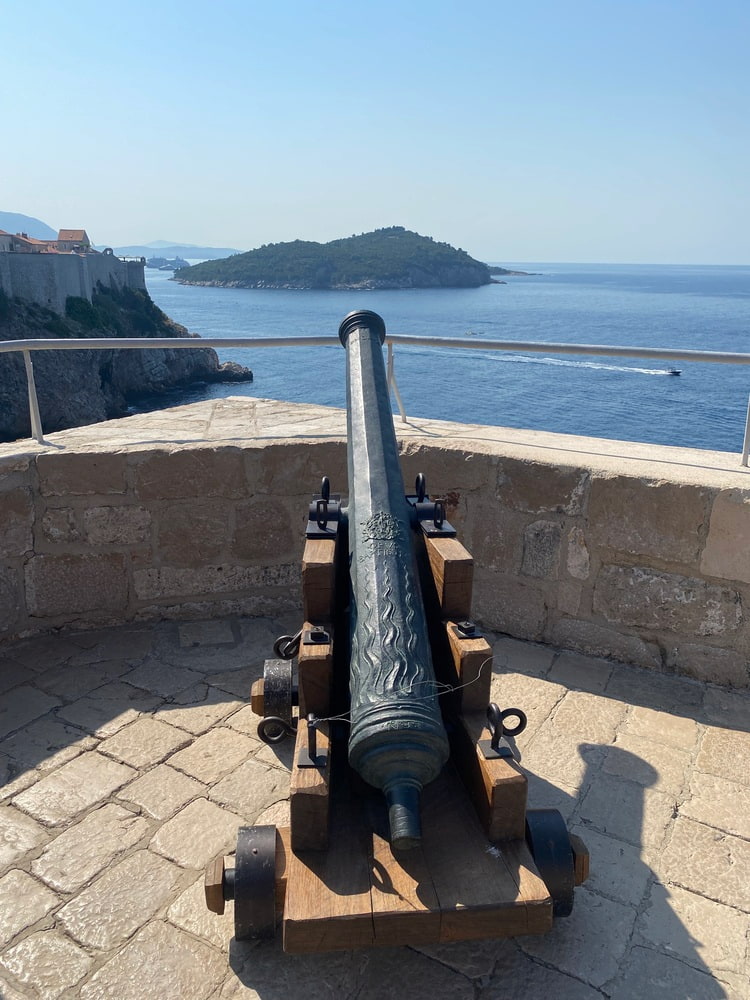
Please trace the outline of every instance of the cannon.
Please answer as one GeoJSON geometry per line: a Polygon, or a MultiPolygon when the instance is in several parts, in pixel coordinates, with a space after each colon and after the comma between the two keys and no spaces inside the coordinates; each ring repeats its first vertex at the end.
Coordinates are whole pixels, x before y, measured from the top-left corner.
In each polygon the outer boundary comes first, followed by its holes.
{"type": "Polygon", "coordinates": [[[205,903],[217,914],[233,899],[236,939],[272,937],[281,925],[284,950],[293,953],[402,944],[415,945],[546,932],[572,910],[574,890],[588,875],[588,851],[555,810],[527,810],[527,781],[512,740],[527,725],[523,710],[490,702],[491,648],[471,617],[472,557],[458,540],[442,499],[430,498],[422,474],[407,495],[402,478],[383,355],[385,324],[377,314],[361,310],[345,317],[338,332],[347,357],[348,501],[333,493],[326,477],[310,503],[302,565],[304,623],[296,636],[281,636],[250,696],[261,739],[270,744],[295,739],[290,781],[290,827],[250,826],[239,829],[233,868],[222,856],[206,868],[205,903]]]}

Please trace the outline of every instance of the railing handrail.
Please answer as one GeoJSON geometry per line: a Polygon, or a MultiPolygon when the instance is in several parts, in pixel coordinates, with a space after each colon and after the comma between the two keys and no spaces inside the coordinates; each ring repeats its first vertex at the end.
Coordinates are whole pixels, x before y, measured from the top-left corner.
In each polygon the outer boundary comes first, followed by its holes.
{"type": "MultiPolygon", "coordinates": [[[[0,341],[0,353],[22,352],[26,369],[32,434],[39,444],[44,442],[31,360],[31,352],[49,350],[142,349],[172,349],[297,347],[308,346],[334,346],[340,343],[338,336],[298,336],[289,337],[212,338],[194,337],[159,338],[112,338],[36,339],[0,341]]],[[[706,351],[612,345],[503,340],[468,340],[461,338],[440,338],[401,334],[386,335],[388,350],[388,383],[395,393],[401,417],[405,421],[406,415],[395,378],[393,355],[393,345],[439,347],[455,349],[627,357],[679,361],[750,365],[750,353],[706,351]]],[[[750,451],[750,403],[749,399],[742,454],[741,464],[747,467],[750,451]]]]}

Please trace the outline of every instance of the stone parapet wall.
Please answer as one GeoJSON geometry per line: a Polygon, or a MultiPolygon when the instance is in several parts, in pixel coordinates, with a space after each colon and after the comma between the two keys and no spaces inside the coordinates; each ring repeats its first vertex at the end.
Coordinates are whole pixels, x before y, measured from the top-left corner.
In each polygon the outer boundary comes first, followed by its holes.
{"type": "Polygon", "coordinates": [[[107,287],[145,289],[144,263],[136,261],[124,261],[111,254],[56,254],[0,252],[0,287],[8,296],[34,302],[64,315],[67,297],[81,297],[90,300],[98,282],[107,287]]]}
{"type": "MultiPolygon", "coordinates": [[[[749,686],[750,492],[741,473],[707,473],[701,464],[667,464],[653,447],[653,461],[626,462],[600,454],[587,459],[585,450],[510,446],[499,440],[473,440],[464,438],[412,434],[401,441],[405,482],[409,488],[417,472],[425,473],[430,494],[446,498],[449,518],[475,559],[474,614],[487,627],[519,638],[540,641],[669,673],[678,673],[736,687],[749,686]]],[[[346,443],[341,433],[269,439],[263,436],[219,442],[135,443],[112,450],[103,428],[129,424],[129,420],[98,425],[98,443],[27,451],[9,446],[0,455],[0,658],[3,640],[62,627],[93,627],[128,621],[272,613],[300,608],[300,565],[308,503],[323,474],[330,477],[333,490],[346,494],[346,443]]],[[[50,437],[74,442],[78,430],[50,437]]]]}

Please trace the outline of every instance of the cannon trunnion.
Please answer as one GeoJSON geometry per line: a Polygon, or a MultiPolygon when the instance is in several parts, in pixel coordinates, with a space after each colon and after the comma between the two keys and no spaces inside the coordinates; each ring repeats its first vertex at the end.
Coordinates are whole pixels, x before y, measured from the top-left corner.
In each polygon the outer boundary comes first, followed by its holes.
{"type": "Polygon", "coordinates": [[[491,649],[471,619],[472,559],[446,520],[444,503],[429,498],[423,476],[418,477],[414,494],[405,497],[383,360],[384,322],[376,314],[363,311],[347,315],[338,334],[347,351],[348,504],[332,493],[326,479],[311,503],[302,566],[304,624],[298,635],[281,637],[250,697],[259,717],[259,736],[270,744],[295,739],[290,786],[290,828],[244,827],[239,831],[233,868],[220,857],[206,870],[206,903],[218,914],[232,898],[236,938],[272,937],[281,923],[285,951],[304,952],[399,944],[419,944],[542,933],[572,910],[574,890],[588,875],[588,852],[555,810],[527,810],[527,777],[517,761],[512,739],[527,724],[523,711],[490,703],[491,649]]]}

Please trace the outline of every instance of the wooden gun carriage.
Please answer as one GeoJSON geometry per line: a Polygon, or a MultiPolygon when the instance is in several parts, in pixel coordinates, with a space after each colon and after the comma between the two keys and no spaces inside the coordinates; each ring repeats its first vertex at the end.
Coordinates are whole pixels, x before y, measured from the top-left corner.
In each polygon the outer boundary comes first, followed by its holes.
{"type": "Polygon", "coordinates": [[[286,952],[306,952],[388,945],[420,944],[543,933],[572,909],[574,888],[588,876],[588,853],[555,810],[527,810],[527,779],[508,740],[526,725],[523,711],[490,703],[491,648],[471,619],[472,559],[447,521],[443,501],[429,498],[423,476],[418,476],[413,495],[405,496],[383,361],[384,323],[378,315],[363,310],[346,316],[338,333],[347,353],[349,503],[345,504],[323,482],[310,507],[302,567],[304,625],[297,636],[280,638],[251,694],[260,737],[269,743],[295,739],[290,785],[290,828],[241,827],[232,869],[220,857],[206,869],[206,903],[217,913],[233,898],[236,939],[270,937],[281,924],[286,952]]]}

